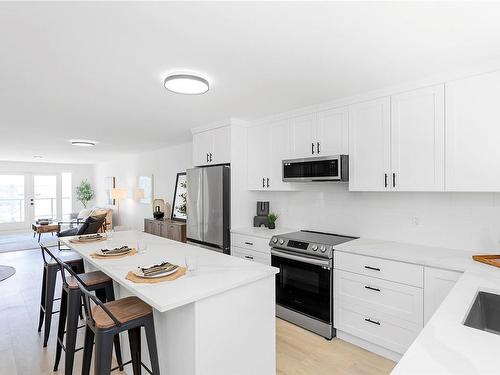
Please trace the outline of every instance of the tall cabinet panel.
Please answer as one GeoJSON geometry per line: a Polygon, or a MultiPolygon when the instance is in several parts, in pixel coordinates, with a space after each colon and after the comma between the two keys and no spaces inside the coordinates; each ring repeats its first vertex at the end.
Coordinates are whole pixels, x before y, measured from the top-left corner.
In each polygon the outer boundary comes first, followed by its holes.
{"type": "Polygon", "coordinates": [[[292,149],[293,157],[308,157],[317,155],[316,142],[316,137],[317,115],[315,114],[309,114],[296,117],[291,120],[292,140],[292,149]]]}
{"type": "Polygon", "coordinates": [[[446,83],[446,191],[500,191],[500,116],[499,112],[500,104],[500,72],[493,72],[446,83]]]}
{"type": "Polygon", "coordinates": [[[248,190],[266,190],[266,178],[268,178],[270,173],[269,165],[267,161],[269,156],[269,152],[271,145],[269,134],[269,127],[266,125],[252,126],[247,129],[247,158],[248,162],[247,167],[247,178],[248,190]]]}
{"type": "Polygon", "coordinates": [[[316,150],[319,155],[335,155],[348,154],[348,107],[342,107],[320,112],[318,114],[318,124],[316,133],[316,150]]]}
{"type": "Polygon", "coordinates": [[[393,189],[401,191],[444,191],[444,119],[444,84],[425,88],[391,96],[391,137],[392,150],[391,160],[392,170],[390,181],[393,189]]]}
{"type": "Polygon", "coordinates": [[[350,175],[349,190],[354,191],[378,191],[385,190],[389,182],[390,166],[390,97],[386,97],[353,105],[349,107],[349,171],[350,175]]]}

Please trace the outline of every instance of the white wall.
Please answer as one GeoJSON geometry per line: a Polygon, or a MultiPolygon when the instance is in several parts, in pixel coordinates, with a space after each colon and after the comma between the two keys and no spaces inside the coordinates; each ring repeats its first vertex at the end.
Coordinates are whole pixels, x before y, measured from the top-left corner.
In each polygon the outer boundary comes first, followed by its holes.
{"type": "MultiPolygon", "coordinates": [[[[87,179],[93,187],[95,187],[93,179],[94,175],[94,166],[89,164],[73,164],[53,163],[31,162],[0,161],[0,174],[12,173],[53,174],[59,174],[64,172],[68,172],[72,173],[72,208],[73,212],[77,212],[83,208],[82,204],[76,200],[75,191],[77,185],[83,180],[87,179]]],[[[92,206],[96,201],[91,201],[87,206],[92,206]]]]}
{"type": "Polygon", "coordinates": [[[241,211],[242,220],[246,220],[246,225],[251,226],[255,210],[255,202],[259,200],[270,201],[271,211],[276,212],[280,215],[277,226],[314,230],[379,239],[461,249],[477,252],[499,249],[500,233],[500,193],[449,193],[349,192],[347,184],[331,183],[305,183],[304,188],[309,191],[291,192],[254,192],[250,193],[251,201],[245,211],[241,211]]]}
{"type": "Polygon", "coordinates": [[[147,176],[154,175],[154,197],[163,199],[171,204],[174,193],[177,172],[182,172],[191,167],[192,151],[191,142],[136,155],[132,155],[113,161],[96,164],[94,177],[97,195],[96,200],[98,204],[103,205],[105,201],[105,194],[104,177],[116,177],[116,187],[129,189],[129,198],[120,201],[120,217],[118,222],[115,207],[114,225],[123,225],[130,229],[143,230],[143,219],[152,217],[152,206],[135,201],[132,197],[133,191],[137,186],[139,176],[147,176]]]}

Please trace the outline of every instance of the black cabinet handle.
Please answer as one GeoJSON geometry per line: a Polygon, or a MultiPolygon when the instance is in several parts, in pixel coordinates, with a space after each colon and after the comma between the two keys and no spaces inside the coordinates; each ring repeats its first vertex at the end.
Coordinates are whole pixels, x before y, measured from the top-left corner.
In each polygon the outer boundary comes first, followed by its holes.
{"type": "Polygon", "coordinates": [[[317,142],[317,154],[321,153],[320,152],[320,144],[321,143],[317,142]]]}
{"type": "Polygon", "coordinates": [[[392,175],[393,183],[393,187],[397,186],[396,185],[395,179],[396,177],[394,172],[392,175]]]}
{"type": "Polygon", "coordinates": [[[269,188],[270,187],[269,182],[269,178],[267,178],[267,188],[269,188]]]}
{"type": "Polygon", "coordinates": [[[253,246],[254,244],[251,242],[244,242],[245,244],[253,246]]]}
{"type": "Polygon", "coordinates": [[[245,255],[245,258],[248,259],[252,260],[255,258],[252,256],[245,255]]]}
{"type": "Polygon", "coordinates": [[[212,162],[212,153],[210,153],[210,162],[212,162]]]}
{"type": "Polygon", "coordinates": [[[365,286],[365,289],[367,289],[379,292],[382,291],[378,288],[376,288],[369,286],[365,286]]]}
{"type": "Polygon", "coordinates": [[[315,153],[314,148],[314,143],[311,143],[311,151],[313,155],[315,153]]]}
{"type": "Polygon", "coordinates": [[[209,155],[207,152],[206,157],[206,161],[208,164],[209,160],[209,155]]]}
{"type": "Polygon", "coordinates": [[[387,188],[388,184],[388,176],[386,172],[384,175],[384,179],[385,183],[383,184],[385,184],[385,188],[387,188]]]}
{"type": "Polygon", "coordinates": [[[262,187],[265,188],[265,178],[262,178],[262,187]]]}
{"type": "Polygon", "coordinates": [[[365,264],[364,268],[371,270],[378,271],[380,271],[380,268],[370,267],[372,266],[366,266],[365,264]]]}
{"type": "Polygon", "coordinates": [[[365,318],[365,322],[366,321],[370,323],[375,324],[380,326],[380,322],[379,321],[375,321],[368,318],[365,318]]]}

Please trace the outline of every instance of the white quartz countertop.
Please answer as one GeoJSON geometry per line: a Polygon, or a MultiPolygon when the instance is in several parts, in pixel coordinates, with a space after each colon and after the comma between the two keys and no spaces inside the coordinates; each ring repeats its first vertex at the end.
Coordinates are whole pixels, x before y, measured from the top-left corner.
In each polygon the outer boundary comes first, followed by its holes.
{"type": "Polygon", "coordinates": [[[426,246],[388,241],[361,238],[335,246],[335,250],[339,251],[380,258],[433,267],[464,272],[473,262],[471,257],[473,253],[468,251],[426,246]]]}
{"type": "Polygon", "coordinates": [[[262,238],[270,240],[272,236],[279,235],[283,234],[297,231],[297,229],[285,228],[277,228],[272,230],[264,227],[242,227],[240,228],[232,228],[231,233],[246,235],[262,238]]]}
{"type": "Polygon", "coordinates": [[[500,269],[476,262],[472,262],[453,288],[392,372],[393,375],[412,374],[499,374],[498,356],[500,352],[500,335],[495,334],[468,327],[462,324],[479,290],[489,291],[500,295],[500,269]]]}
{"type": "Polygon", "coordinates": [[[115,233],[111,240],[84,244],[76,244],[68,242],[72,237],[61,238],[61,241],[81,255],[88,262],[108,275],[116,282],[159,311],[163,312],[268,277],[272,276],[280,271],[276,268],[253,262],[199,247],[136,231],[124,231],[115,233]],[[144,265],[154,264],[165,261],[184,266],[187,258],[189,262],[196,262],[196,270],[176,280],[153,284],[140,284],[131,282],[125,278],[128,271],[144,265]],[[88,255],[102,248],[112,248],[124,245],[136,247],[139,239],[143,239],[147,244],[147,249],[143,252],[136,255],[117,259],[93,259],[88,255]]]}

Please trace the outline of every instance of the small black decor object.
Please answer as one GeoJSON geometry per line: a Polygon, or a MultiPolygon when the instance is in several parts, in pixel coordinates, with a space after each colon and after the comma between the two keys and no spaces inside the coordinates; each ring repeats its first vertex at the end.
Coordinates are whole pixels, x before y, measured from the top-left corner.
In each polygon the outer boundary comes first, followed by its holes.
{"type": "Polygon", "coordinates": [[[269,227],[269,222],[268,218],[269,210],[269,202],[263,202],[265,201],[259,202],[258,200],[257,205],[257,216],[254,217],[254,227],[269,227]]]}
{"type": "Polygon", "coordinates": [[[160,207],[159,205],[154,207],[153,217],[157,220],[159,220],[163,219],[164,216],[164,212],[162,212],[160,207]]]}

